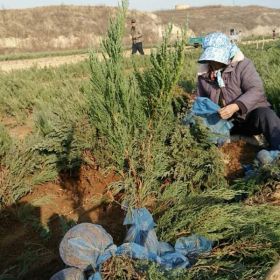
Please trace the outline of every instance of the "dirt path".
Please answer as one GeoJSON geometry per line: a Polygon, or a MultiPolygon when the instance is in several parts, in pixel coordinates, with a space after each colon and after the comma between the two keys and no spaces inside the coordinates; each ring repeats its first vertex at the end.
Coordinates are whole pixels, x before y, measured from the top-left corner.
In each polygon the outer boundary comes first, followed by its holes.
{"type": "Polygon", "coordinates": [[[8,72],[12,71],[13,70],[18,70],[30,68],[35,66],[39,68],[50,67],[56,67],[65,64],[73,63],[77,63],[86,59],[87,59],[88,55],[87,54],[83,54],[81,55],[60,56],[56,57],[48,57],[33,59],[26,59],[20,60],[4,61],[0,62],[0,67],[1,71],[8,72]]]}
{"type": "MultiPolygon", "coordinates": [[[[1,61],[0,64],[0,71],[8,72],[16,70],[20,70],[27,69],[33,67],[43,68],[46,67],[57,67],[61,65],[68,64],[77,63],[83,61],[87,59],[89,55],[87,54],[80,54],[78,55],[59,56],[55,57],[48,57],[32,59],[13,60],[9,61],[1,61]]],[[[131,54],[131,52],[129,51],[125,51],[124,56],[128,58],[131,54]]],[[[145,49],[145,52],[148,56],[151,52],[151,49],[145,49]]],[[[99,57],[102,57],[101,54],[98,54],[99,57]]]]}

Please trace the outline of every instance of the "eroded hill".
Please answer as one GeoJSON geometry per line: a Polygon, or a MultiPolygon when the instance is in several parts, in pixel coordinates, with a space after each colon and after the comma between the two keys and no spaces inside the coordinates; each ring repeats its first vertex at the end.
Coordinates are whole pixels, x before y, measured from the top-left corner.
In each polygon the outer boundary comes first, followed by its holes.
{"type": "MultiPolygon", "coordinates": [[[[8,10],[2,9],[0,12],[0,53],[9,53],[17,51],[38,51],[87,48],[98,45],[101,39],[107,30],[109,17],[116,13],[116,8],[105,6],[78,6],[61,5],[55,6],[16,10],[8,10]]],[[[272,34],[272,29],[277,28],[280,24],[280,9],[274,9],[256,6],[239,7],[213,6],[206,6],[177,11],[173,10],[161,11],[150,13],[133,10],[129,11],[126,26],[125,46],[130,44],[129,31],[131,17],[136,18],[143,31],[145,40],[145,45],[153,45],[160,41],[163,32],[167,23],[172,22],[176,25],[173,31],[175,37],[180,28],[188,19],[190,31],[194,31],[195,34],[200,34],[218,30],[228,32],[230,28],[235,28],[242,31],[243,36],[268,34],[272,34]]]]}

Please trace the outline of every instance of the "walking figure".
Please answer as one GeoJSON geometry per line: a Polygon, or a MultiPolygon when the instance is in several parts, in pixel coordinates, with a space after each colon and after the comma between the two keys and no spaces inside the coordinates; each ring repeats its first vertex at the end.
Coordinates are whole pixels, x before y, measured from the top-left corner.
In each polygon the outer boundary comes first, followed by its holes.
{"type": "Polygon", "coordinates": [[[142,55],[144,55],[142,39],[143,39],[143,36],[141,31],[136,25],[136,21],[137,20],[133,19],[131,21],[131,28],[132,46],[132,54],[138,53],[137,52],[137,51],[142,55]]]}
{"type": "Polygon", "coordinates": [[[274,41],[276,37],[276,31],[277,30],[273,29],[272,37],[274,41]]]}

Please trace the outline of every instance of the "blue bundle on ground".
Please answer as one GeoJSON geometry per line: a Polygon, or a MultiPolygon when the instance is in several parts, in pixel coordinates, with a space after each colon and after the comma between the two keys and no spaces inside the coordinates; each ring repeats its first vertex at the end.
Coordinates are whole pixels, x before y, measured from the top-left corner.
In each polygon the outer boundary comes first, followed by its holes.
{"type": "MultiPolygon", "coordinates": [[[[279,159],[280,157],[280,151],[278,150],[267,150],[263,149],[257,153],[256,159],[254,164],[247,164],[243,165],[243,168],[245,175],[244,179],[249,180],[259,175],[260,169],[262,167],[268,165],[275,165],[279,159]]],[[[273,176],[279,180],[280,180],[280,172],[274,172],[273,176]]]]}
{"type": "MultiPolygon", "coordinates": [[[[145,208],[138,209],[134,209],[127,213],[124,223],[124,225],[132,225],[128,231],[125,241],[130,243],[126,243],[126,251],[130,248],[130,252],[134,258],[139,259],[145,259],[156,262],[161,265],[168,269],[177,268],[184,268],[188,266],[189,262],[186,257],[182,254],[175,252],[175,249],[171,250],[172,246],[170,244],[161,242],[158,241],[154,227],[157,225],[154,222],[153,218],[149,211],[145,208]],[[137,258],[138,254],[142,256],[141,258],[137,258]],[[139,246],[134,246],[138,244],[139,246]]],[[[118,253],[119,247],[117,251],[118,253]]]]}
{"type": "Polygon", "coordinates": [[[182,237],[177,240],[175,248],[168,243],[164,242],[159,242],[155,232],[155,224],[152,216],[145,207],[140,209],[133,209],[128,212],[124,221],[124,225],[130,225],[130,228],[125,239],[125,243],[118,247],[113,244],[113,239],[101,226],[87,223],[78,225],[69,230],[64,237],[60,245],[60,255],[66,265],[73,267],[66,269],[54,275],[50,280],[102,280],[100,272],[103,263],[104,263],[113,256],[125,256],[134,259],[154,261],[165,269],[186,268],[190,266],[189,258],[197,258],[199,255],[210,252],[212,248],[212,242],[202,237],[194,235],[187,237],[182,237]],[[92,275],[85,279],[84,272],[92,275]]]}
{"type": "Polygon", "coordinates": [[[214,143],[221,144],[230,139],[230,130],[233,126],[232,122],[225,120],[221,119],[218,113],[220,107],[216,103],[212,102],[209,98],[201,97],[197,97],[194,103],[191,111],[185,117],[183,121],[184,124],[187,125],[195,124],[195,116],[201,117],[206,127],[208,127],[211,133],[210,141],[214,143]]]}
{"type": "Polygon", "coordinates": [[[149,253],[153,253],[157,255],[158,251],[159,243],[154,229],[155,225],[154,221],[152,216],[146,208],[142,208],[138,209],[133,209],[132,211],[128,212],[126,216],[123,224],[126,225],[131,225],[131,226],[126,235],[125,242],[130,242],[138,244],[146,248],[149,253]]]}
{"type": "Polygon", "coordinates": [[[261,165],[271,164],[276,161],[279,157],[280,155],[280,151],[278,150],[273,150],[269,151],[264,149],[260,151],[259,151],[257,155],[257,159],[261,165]]]}
{"type": "Polygon", "coordinates": [[[61,271],[52,276],[50,280],[82,280],[86,280],[86,277],[85,279],[83,271],[80,270],[76,268],[70,267],[72,268],[68,268],[61,271]]]}
{"type": "Polygon", "coordinates": [[[177,240],[175,246],[175,250],[188,257],[189,258],[196,258],[200,255],[204,253],[210,253],[212,249],[212,242],[202,237],[194,235],[187,237],[182,237],[177,240]]]}
{"type": "Polygon", "coordinates": [[[91,269],[91,268],[95,269],[102,263],[103,263],[114,254],[117,248],[114,244],[111,236],[104,230],[102,226],[88,223],[84,223],[76,226],[70,229],[65,235],[60,245],[59,249],[61,258],[66,265],[75,267],[84,270],[91,269]]]}

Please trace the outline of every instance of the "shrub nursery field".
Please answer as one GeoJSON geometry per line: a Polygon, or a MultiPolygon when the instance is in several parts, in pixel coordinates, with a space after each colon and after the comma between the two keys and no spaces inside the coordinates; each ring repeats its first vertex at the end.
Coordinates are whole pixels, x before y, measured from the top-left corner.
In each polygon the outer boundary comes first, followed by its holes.
{"type": "MultiPolygon", "coordinates": [[[[280,162],[272,166],[263,166],[254,178],[244,179],[242,175],[229,181],[226,175],[226,154],[208,140],[209,132],[201,123],[189,129],[182,124],[182,118],[191,106],[196,84],[196,62],[201,50],[185,50],[185,31],[171,48],[169,42],[172,27],[167,28],[163,41],[150,56],[123,58],[122,38],[124,32],[126,8],[124,6],[110,23],[106,38],[102,42],[103,60],[98,59],[93,51],[87,61],[55,68],[37,69],[0,73],[0,218],[0,279],[46,279],[63,267],[58,254],[58,246],[63,235],[72,225],[85,221],[102,224],[119,244],[125,234],[121,226],[125,212],[122,208],[145,207],[151,211],[157,223],[156,231],[160,239],[173,243],[178,237],[198,234],[213,240],[214,248],[211,254],[203,256],[187,270],[165,271],[151,263],[146,263],[144,279],[241,280],[263,279],[272,266],[279,260],[280,246],[280,200],[279,196],[280,162]]],[[[280,46],[278,41],[261,50],[249,45],[242,50],[255,64],[264,82],[267,95],[276,112],[280,115],[280,46]]],[[[111,269],[116,273],[107,279],[129,279],[126,269],[136,270],[145,264],[135,262],[127,264],[125,260],[118,260],[111,269]]]]}

